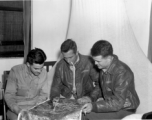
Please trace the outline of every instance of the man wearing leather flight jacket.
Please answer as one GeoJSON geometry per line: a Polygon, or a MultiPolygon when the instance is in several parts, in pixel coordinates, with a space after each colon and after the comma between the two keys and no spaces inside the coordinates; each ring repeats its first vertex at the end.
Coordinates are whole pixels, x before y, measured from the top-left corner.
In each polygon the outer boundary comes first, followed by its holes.
{"type": "Polygon", "coordinates": [[[91,96],[92,102],[93,103],[87,103],[83,108],[83,112],[89,114],[86,114],[86,119],[89,120],[110,119],[121,119],[126,116],[134,113],[139,105],[140,102],[137,93],[136,94],[134,79],[134,75],[131,69],[126,64],[119,60],[117,56],[113,54],[113,49],[111,44],[107,41],[103,40],[98,40],[93,46],[91,50],[91,54],[95,62],[95,64],[100,70],[100,76],[99,83],[96,87],[91,96]],[[101,95],[98,94],[100,89],[101,95]]]}
{"type": "Polygon", "coordinates": [[[94,88],[93,83],[93,81],[98,81],[99,75],[99,74],[94,67],[93,63],[91,61],[90,57],[83,55],[82,55],[77,51],[77,47],[76,43],[72,40],[70,39],[68,39],[62,43],[61,48],[61,52],[63,56],[63,60],[62,58],[57,64],[56,68],[52,85],[50,95],[50,99],[52,100],[57,97],[61,97],[73,99],[78,99],[83,97],[83,101],[90,101],[90,99],[89,97],[94,88]]]}

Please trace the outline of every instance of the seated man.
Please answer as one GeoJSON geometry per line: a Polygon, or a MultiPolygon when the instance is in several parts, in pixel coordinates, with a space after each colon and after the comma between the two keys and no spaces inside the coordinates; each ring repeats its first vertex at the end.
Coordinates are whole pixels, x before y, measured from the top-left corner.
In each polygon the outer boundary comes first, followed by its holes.
{"type": "Polygon", "coordinates": [[[86,119],[92,120],[111,119],[120,119],[126,116],[127,115],[134,113],[136,109],[139,105],[139,99],[135,89],[134,79],[134,75],[130,68],[124,63],[123,62],[119,60],[117,56],[113,54],[113,48],[111,44],[107,41],[103,40],[98,40],[93,46],[91,50],[91,54],[93,59],[94,59],[95,63],[100,70],[100,76],[99,85],[97,85],[95,90],[93,93],[96,93],[96,90],[100,89],[102,93],[101,96],[96,99],[97,97],[93,94],[92,101],[94,102],[85,104],[84,109],[83,107],[83,112],[89,114],[86,114],[86,119]]]}
{"type": "Polygon", "coordinates": [[[61,52],[63,56],[63,59],[62,59],[57,63],[53,81],[51,89],[50,98],[51,100],[56,97],[61,97],[73,99],[83,98],[83,102],[88,101],[90,101],[90,98],[88,97],[92,91],[94,87],[93,86],[93,81],[97,81],[98,79],[98,74],[99,74],[94,67],[92,61],[91,63],[90,57],[82,55],[77,51],[77,47],[76,43],[72,40],[70,39],[68,39],[62,43],[61,48],[61,52]]]}
{"type": "Polygon", "coordinates": [[[28,53],[27,57],[26,64],[23,64],[17,65],[13,67],[12,68],[8,77],[7,84],[5,92],[5,100],[9,109],[7,112],[7,118],[10,120],[17,120],[18,113],[23,109],[27,109],[32,107],[40,102],[41,102],[47,99],[48,98],[47,81],[47,73],[43,66],[46,59],[46,56],[42,49],[35,48],[28,53]]]}

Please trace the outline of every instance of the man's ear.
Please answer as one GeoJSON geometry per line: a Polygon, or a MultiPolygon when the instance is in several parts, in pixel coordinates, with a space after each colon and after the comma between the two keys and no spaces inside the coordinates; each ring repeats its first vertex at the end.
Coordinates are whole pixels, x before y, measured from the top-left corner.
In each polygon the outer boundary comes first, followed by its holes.
{"type": "Polygon", "coordinates": [[[106,58],[107,59],[111,61],[111,59],[112,57],[108,55],[106,58]]]}
{"type": "Polygon", "coordinates": [[[110,56],[107,57],[110,62],[113,60],[113,56],[108,55],[110,56]]]}

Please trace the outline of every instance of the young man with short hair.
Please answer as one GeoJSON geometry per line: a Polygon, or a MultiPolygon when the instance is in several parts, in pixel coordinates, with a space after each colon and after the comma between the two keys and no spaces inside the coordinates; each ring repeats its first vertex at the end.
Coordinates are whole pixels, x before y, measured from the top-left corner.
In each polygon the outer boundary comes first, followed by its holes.
{"type": "Polygon", "coordinates": [[[51,90],[50,98],[51,100],[56,97],[62,97],[71,99],[75,99],[84,98],[80,100],[84,102],[90,101],[90,99],[89,97],[93,89],[94,89],[93,84],[94,81],[98,81],[98,73],[94,67],[90,57],[88,56],[83,55],[78,52],[76,43],[72,39],[68,39],[62,43],[61,48],[61,52],[63,56],[63,58],[57,63],[53,81],[52,85],[51,90]]]}
{"type": "Polygon", "coordinates": [[[28,53],[26,63],[24,64],[17,65],[13,67],[12,68],[10,72],[7,80],[7,84],[5,92],[5,100],[9,109],[7,112],[7,119],[12,120],[17,120],[17,117],[19,113],[22,109],[27,109],[32,107],[48,98],[48,90],[49,92],[47,85],[47,73],[45,69],[43,68],[45,60],[46,60],[46,56],[43,50],[39,49],[40,48],[35,48],[28,53]]]}
{"type": "Polygon", "coordinates": [[[93,59],[94,59],[95,64],[100,70],[99,85],[96,86],[96,88],[93,93],[98,93],[99,89],[101,91],[101,95],[97,94],[92,94],[92,102],[85,104],[84,109],[83,107],[83,112],[89,114],[86,114],[86,119],[92,120],[109,119],[121,119],[126,116],[135,112],[140,102],[137,94],[135,89],[134,76],[134,75],[131,69],[123,62],[119,60],[117,56],[113,54],[113,49],[112,45],[107,41],[105,40],[98,40],[93,46],[91,50],[91,54],[93,59]],[[94,95],[98,95],[98,97],[96,96],[94,95]]]}

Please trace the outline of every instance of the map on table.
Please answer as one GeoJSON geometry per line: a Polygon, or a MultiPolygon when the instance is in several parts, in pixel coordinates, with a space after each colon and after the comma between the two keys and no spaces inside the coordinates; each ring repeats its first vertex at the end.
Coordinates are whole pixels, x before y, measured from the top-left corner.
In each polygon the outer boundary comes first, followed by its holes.
{"type": "Polygon", "coordinates": [[[75,100],[71,99],[59,98],[57,101],[53,102],[52,102],[49,100],[46,101],[36,106],[29,110],[24,110],[19,113],[18,120],[81,120],[81,115],[82,110],[81,110],[84,104],[80,104],[75,100]]]}

